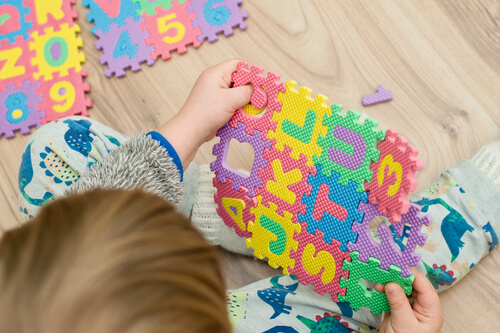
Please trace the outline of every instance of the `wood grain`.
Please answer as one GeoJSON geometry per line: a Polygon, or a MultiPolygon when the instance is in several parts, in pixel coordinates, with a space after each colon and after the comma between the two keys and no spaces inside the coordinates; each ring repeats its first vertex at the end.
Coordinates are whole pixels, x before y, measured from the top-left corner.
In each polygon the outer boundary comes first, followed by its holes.
{"type": "MultiPolygon", "coordinates": [[[[292,79],[330,97],[330,103],[343,103],[346,108],[359,110],[379,120],[382,128],[395,128],[421,150],[419,156],[427,165],[418,175],[420,191],[444,170],[469,157],[483,144],[500,138],[500,3],[496,0],[412,0],[348,1],[246,0],[245,7],[249,13],[248,32],[237,31],[235,35],[213,44],[204,43],[197,51],[191,47],[186,55],[174,54],[171,60],[158,63],[137,73],[129,73],[122,79],[104,77],[98,52],[92,44],[97,39],[90,32],[90,24],[83,18],[87,10],[77,4],[87,60],[86,66],[94,106],[90,111],[91,117],[128,135],[156,128],[173,116],[182,105],[198,75],[207,67],[232,57],[238,57],[282,74],[284,80],[292,79]],[[375,92],[378,83],[392,91],[395,97],[392,102],[364,108],[360,97],[375,92]]],[[[500,321],[500,290],[499,286],[500,252],[495,250],[454,288],[441,294],[445,315],[444,332],[475,331],[495,331],[500,321]]],[[[1,229],[5,230],[18,225],[17,174],[21,153],[29,138],[18,135],[14,140],[0,139],[0,193],[1,229]]],[[[228,287],[237,287],[277,273],[263,263],[222,251],[228,287]]],[[[232,151],[230,158],[234,166],[250,168],[251,151],[232,151]]],[[[195,159],[198,164],[212,161],[211,149],[214,141],[203,145],[195,159]]]]}

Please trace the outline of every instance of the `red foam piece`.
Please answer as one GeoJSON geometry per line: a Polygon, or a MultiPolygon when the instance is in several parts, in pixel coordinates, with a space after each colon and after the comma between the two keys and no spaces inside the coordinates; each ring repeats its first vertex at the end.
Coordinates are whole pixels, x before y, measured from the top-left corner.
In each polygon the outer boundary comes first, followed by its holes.
{"type": "Polygon", "coordinates": [[[380,156],[377,163],[372,164],[373,177],[370,183],[366,183],[365,187],[369,194],[369,202],[379,205],[379,211],[385,215],[389,215],[389,222],[397,222],[401,221],[401,215],[407,213],[411,203],[407,199],[409,193],[415,191],[418,181],[414,178],[415,172],[422,169],[424,165],[423,161],[417,159],[418,151],[416,147],[408,145],[408,141],[405,137],[399,136],[397,130],[387,130],[385,140],[379,142],[378,147],[380,151],[380,156]]]}

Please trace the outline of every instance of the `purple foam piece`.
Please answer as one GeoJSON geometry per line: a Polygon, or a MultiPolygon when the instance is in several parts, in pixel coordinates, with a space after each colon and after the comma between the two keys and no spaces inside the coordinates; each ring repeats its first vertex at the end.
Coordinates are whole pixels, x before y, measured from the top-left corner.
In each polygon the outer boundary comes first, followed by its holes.
{"type": "Polygon", "coordinates": [[[328,156],[332,161],[341,165],[348,169],[353,170],[357,170],[363,163],[367,148],[365,141],[362,135],[345,127],[339,125],[335,127],[333,133],[336,138],[349,144],[354,147],[354,151],[351,155],[335,147],[331,146],[328,152],[328,156]]]}
{"type": "Polygon", "coordinates": [[[38,104],[43,102],[43,97],[37,93],[37,89],[40,85],[40,81],[30,84],[30,80],[23,80],[21,88],[15,88],[14,83],[6,84],[6,90],[0,93],[0,138],[3,134],[8,139],[15,137],[14,131],[20,130],[21,134],[26,135],[31,133],[30,127],[36,126],[37,128],[41,126],[40,119],[46,118],[44,110],[39,110],[38,104]]]}
{"type": "Polygon", "coordinates": [[[381,85],[380,84],[377,88],[377,93],[371,94],[363,97],[362,100],[362,105],[367,106],[375,104],[389,101],[393,99],[393,95],[391,91],[387,90],[381,85]]]}
{"type": "Polygon", "coordinates": [[[359,260],[367,262],[370,257],[374,257],[380,259],[380,268],[389,270],[391,264],[395,265],[401,268],[401,276],[405,277],[412,274],[411,267],[416,267],[420,260],[421,255],[414,252],[417,245],[424,246],[427,239],[427,234],[423,234],[421,231],[422,224],[428,226],[431,221],[430,215],[424,215],[420,214],[421,206],[412,203],[408,212],[402,215],[401,222],[394,224],[395,229],[400,233],[405,224],[409,224],[411,228],[409,233],[408,238],[404,251],[401,251],[399,247],[394,241],[389,227],[383,224],[378,226],[377,233],[381,240],[380,244],[375,241],[370,232],[370,225],[372,220],[378,216],[387,216],[380,213],[376,205],[369,203],[360,202],[358,210],[365,213],[362,223],[353,223],[352,231],[358,233],[357,242],[348,244],[348,252],[359,251],[359,260]]]}
{"type": "Polygon", "coordinates": [[[149,32],[141,30],[141,24],[144,20],[143,16],[135,22],[133,17],[128,17],[125,25],[118,27],[116,23],[110,25],[109,31],[103,33],[101,29],[95,33],[99,38],[95,43],[96,49],[104,51],[100,58],[101,65],[107,64],[109,68],[104,70],[104,74],[110,78],[114,73],[117,77],[121,77],[125,75],[125,69],[130,68],[134,72],[141,69],[141,63],[146,62],[150,66],[154,64],[154,59],[149,56],[154,52],[154,47],[146,45],[145,39],[149,37],[149,32]],[[125,54],[115,58],[115,48],[123,32],[127,32],[133,47],[137,47],[134,55],[130,58],[130,54],[125,54]]]}
{"type": "Polygon", "coordinates": [[[238,7],[242,4],[243,0],[200,0],[196,1],[191,1],[191,5],[187,6],[188,12],[194,12],[197,18],[192,23],[193,28],[199,27],[202,33],[197,38],[201,43],[206,39],[211,43],[218,40],[217,34],[224,33],[225,36],[231,36],[234,32],[233,28],[238,27],[242,30],[246,30],[247,26],[244,22],[248,15],[245,9],[241,9],[238,7]]]}
{"type": "Polygon", "coordinates": [[[217,178],[220,182],[225,183],[227,178],[233,180],[233,189],[238,190],[241,185],[248,189],[248,196],[255,197],[254,187],[260,188],[262,179],[258,177],[258,170],[266,168],[267,161],[263,156],[264,148],[271,149],[271,145],[269,140],[262,140],[262,134],[259,130],[254,130],[252,135],[245,133],[246,125],[242,123],[238,123],[236,129],[227,124],[218,130],[216,135],[220,137],[220,142],[214,145],[212,153],[217,157],[215,161],[211,163],[211,170],[218,173],[217,178]],[[255,155],[251,171],[249,176],[235,170],[227,165],[226,160],[230,142],[233,138],[239,141],[240,143],[247,142],[253,147],[255,155]]]}

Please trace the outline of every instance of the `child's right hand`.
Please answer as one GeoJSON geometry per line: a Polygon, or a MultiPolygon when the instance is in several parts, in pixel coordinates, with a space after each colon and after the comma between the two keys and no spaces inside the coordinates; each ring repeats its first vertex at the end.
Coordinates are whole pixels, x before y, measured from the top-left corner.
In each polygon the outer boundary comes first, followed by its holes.
{"type": "Polygon", "coordinates": [[[376,290],[380,292],[385,292],[391,308],[391,312],[386,314],[381,326],[380,332],[389,333],[397,333],[401,332],[410,333],[432,333],[439,332],[444,320],[444,316],[440,301],[436,291],[428,279],[420,272],[416,269],[412,268],[415,279],[413,283],[413,290],[412,295],[415,299],[413,305],[411,305],[406,295],[401,287],[395,283],[390,283],[384,286],[379,284],[375,285],[376,290]]]}

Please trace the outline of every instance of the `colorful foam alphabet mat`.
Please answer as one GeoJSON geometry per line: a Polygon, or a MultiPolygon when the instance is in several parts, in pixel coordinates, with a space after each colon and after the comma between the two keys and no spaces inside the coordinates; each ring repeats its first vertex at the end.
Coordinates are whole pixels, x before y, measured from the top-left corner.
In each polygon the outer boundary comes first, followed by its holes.
{"type": "Polygon", "coordinates": [[[82,47],[82,39],[76,36],[80,29],[74,22],[78,14],[72,7],[74,0],[1,0],[0,5],[0,136],[11,138],[15,136],[14,131],[20,130],[22,134],[29,134],[31,128],[62,117],[79,114],[87,116],[87,108],[91,107],[91,100],[84,95],[89,89],[89,85],[82,79],[88,74],[81,68],[86,56],[78,50],[82,47]]]}
{"type": "Polygon", "coordinates": [[[416,246],[423,246],[428,238],[420,228],[430,225],[430,216],[420,214],[421,207],[407,201],[408,194],[416,188],[415,172],[422,169],[424,162],[417,160],[418,150],[396,131],[378,129],[378,121],[370,118],[360,122],[360,114],[352,110],[344,112],[341,104],[327,105],[328,97],[319,94],[312,98],[311,89],[302,86],[298,90],[296,81],[280,82],[280,74],[270,72],[263,76],[263,68],[254,65],[249,70],[246,62],[241,62],[232,77],[235,87],[252,83],[254,90],[250,104],[237,111],[228,123],[217,132],[220,142],[212,147],[216,160],[210,165],[216,176],[213,181],[217,190],[214,199],[218,206],[218,213],[229,227],[246,240],[247,246],[254,249],[254,254],[258,259],[268,258],[269,266],[282,268],[284,273],[297,275],[300,283],[313,285],[319,294],[329,293],[334,301],[348,301],[354,310],[366,306],[375,314],[390,310],[385,294],[370,290],[363,281],[382,283],[395,282],[401,285],[407,294],[411,294],[413,277],[410,267],[418,264],[421,255],[415,253],[416,246]],[[226,162],[229,145],[232,139],[252,145],[255,153],[254,161],[249,175],[229,167],[226,162]],[[372,237],[371,222],[378,216],[386,217],[391,223],[379,224],[377,231],[379,242],[372,237]],[[254,117],[263,111],[263,116],[254,117]]]}
{"type": "Polygon", "coordinates": [[[243,30],[247,27],[244,21],[247,17],[247,12],[240,7],[243,0],[112,0],[83,0],[83,5],[91,9],[86,18],[90,22],[94,22],[95,26],[91,30],[99,39],[95,42],[96,48],[104,52],[100,57],[101,63],[109,67],[103,71],[107,77],[115,76],[120,77],[125,75],[125,69],[131,68],[132,71],[139,71],[143,62],[151,66],[160,55],[165,60],[171,58],[171,52],[176,51],[181,54],[187,52],[187,46],[191,45],[195,48],[199,47],[204,40],[214,42],[218,40],[218,34],[222,33],[226,36],[232,35],[236,26],[243,30]]]}

